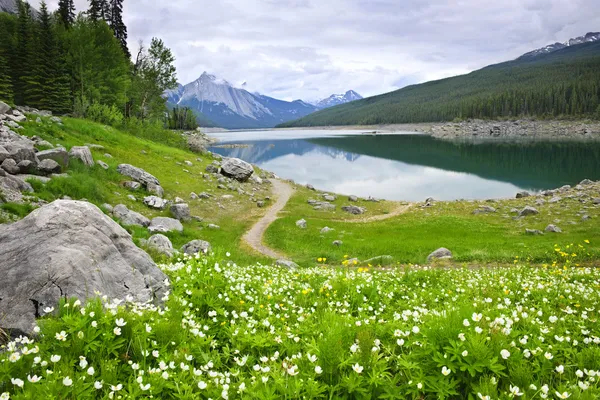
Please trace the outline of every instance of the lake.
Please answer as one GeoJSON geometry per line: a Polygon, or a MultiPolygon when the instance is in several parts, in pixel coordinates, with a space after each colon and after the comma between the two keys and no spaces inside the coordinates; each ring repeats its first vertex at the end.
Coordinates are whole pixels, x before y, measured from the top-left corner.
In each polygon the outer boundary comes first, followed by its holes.
{"type": "Polygon", "coordinates": [[[502,198],[513,197],[520,190],[537,191],[556,188],[567,184],[574,185],[584,179],[600,180],[600,142],[557,141],[479,142],[450,142],[419,134],[405,133],[371,135],[360,131],[340,130],[267,130],[263,131],[232,131],[211,134],[222,141],[217,146],[234,144],[244,146],[232,148],[213,147],[209,150],[224,156],[240,158],[287,179],[291,179],[301,184],[309,183],[320,190],[364,197],[369,196],[391,200],[422,201],[429,197],[440,200],[502,198]]]}

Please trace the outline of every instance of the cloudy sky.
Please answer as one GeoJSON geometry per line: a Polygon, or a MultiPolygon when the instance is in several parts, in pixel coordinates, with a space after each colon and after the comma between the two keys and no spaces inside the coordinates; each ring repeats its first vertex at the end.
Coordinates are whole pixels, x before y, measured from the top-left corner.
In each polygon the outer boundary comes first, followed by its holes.
{"type": "MultiPolygon", "coordinates": [[[[600,31],[600,0],[257,0],[125,0],[125,21],[128,27],[130,48],[133,54],[139,40],[147,42],[154,36],[162,38],[175,54],[179,81],[185,84],[196,79],[205,70],[227,80],[236,86],[246,82],[249,90],[288,100],[298,99],[313,100],[352,89],[365,96],[386,92],[411,84],[468,72],[486,65],[514,58],[532,49],[585,34],[590,31],[600,31]]],[[[75,0],[78,11],[87,9],[86,0],[75,0]]],[[[58,0],[49,0],[50,9],[55,8],[58,0]]]]}

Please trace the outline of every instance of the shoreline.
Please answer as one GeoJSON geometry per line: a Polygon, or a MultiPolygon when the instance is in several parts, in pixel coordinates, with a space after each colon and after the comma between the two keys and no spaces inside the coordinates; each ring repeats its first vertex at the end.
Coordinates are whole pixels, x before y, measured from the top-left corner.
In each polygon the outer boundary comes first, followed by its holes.
{"type": "Polygon", "coordinates": [[[202,132],[209,135],[219,132],[254,131],[264,131],[323,130],[333,131],[342,130],[364,131],[365,135],[389,134],[397,132],[416,133],[428,135],[438,139],[449,140],[464,140],[487,141],[510,140],[581,140],[585,141],[592,140],[600,140],[600,121],[584,120],[571,121],[567,120],[542,120],[522,119],[501,121],[489,120],[477,120],[473,119],[460,122],[435,122],[400,124],[366,125],[332,126],[299,127],[289,128],[270,128],[237,130],[228,130],[221,128],[203,128],[202,132]]]}

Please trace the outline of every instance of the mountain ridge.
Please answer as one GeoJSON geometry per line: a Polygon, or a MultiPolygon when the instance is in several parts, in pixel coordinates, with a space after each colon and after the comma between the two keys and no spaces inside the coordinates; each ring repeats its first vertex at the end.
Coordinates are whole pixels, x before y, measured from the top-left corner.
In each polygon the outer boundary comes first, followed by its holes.
{"type": "Polygon", "coordinates": [[[561,43],[557,42],[535,50],[529,52],[524,54],[517,59],[521,59],[532,58],[536,57],[540,55],[547,54],[563,49],[567,47],[574,46],[585,43],[600,41],[600,32],[588,32],[587,34],[579,37],[573,38],[561,43]]]}

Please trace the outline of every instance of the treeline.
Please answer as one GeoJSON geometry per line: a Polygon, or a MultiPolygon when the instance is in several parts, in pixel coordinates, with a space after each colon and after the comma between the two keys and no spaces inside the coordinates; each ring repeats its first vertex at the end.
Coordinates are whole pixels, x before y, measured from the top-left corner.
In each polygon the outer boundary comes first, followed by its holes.
{"type": "Polygon", "coordinates": [[[18,16],[0,12],[0,99],[7,102],[91,119],[111,125],[127,125],[140,129],[149,125],[164,127],[169,125],[170,117],[162,95],[165,90],[176,87],[176,72],[172,53],[159,38],[152,38],[149,48],[140,43],[133,61],[127,45],[127,28],[123,21],[123,0],[90,0],[88,9],[76,15],[74,0],[60,0],[58,11],[49,13],[45,2],[41,3],[39,12],[34,12],[27,2],[17,0],[18,16]]]}
{"type": "Polygon", "coordinates": [[[573,47],[532,60],[517,60],[488,67],[469,74],[407,87],[394,92],[357,101],[321,111],[295,121],[285,123],[280,126],[369,125],[374,124],[431,122],[439,122],[470,118],[495,119],[528,117],[547,118],[600,118],[600,42],[573,47]]]}

